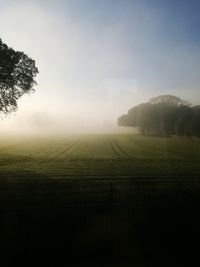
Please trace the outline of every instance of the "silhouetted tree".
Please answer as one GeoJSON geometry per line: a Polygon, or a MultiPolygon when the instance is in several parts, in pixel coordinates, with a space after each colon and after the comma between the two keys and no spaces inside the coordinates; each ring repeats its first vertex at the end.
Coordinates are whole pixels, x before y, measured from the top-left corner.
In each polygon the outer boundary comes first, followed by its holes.
{"type": "Polygon", "coordinates": [[[192,135],[199,137],[200,135],[200,105],[196,106],[195,106],[192,108],[193,112],[193,116],[191,122],[191,129],[192,135]]]}
{"type": "Polygon", "coordinates": [[[131,127],[131,125],[128,125],[127,119],[127,115],[123,114],[125,115],[120,116],[118,119],[118,125],[121,126],[127,126],[131,127]]]}
{"type": "Polygon", "coordinates": [[[127,114],[126,114],[118,118],[118,125],[132,127],[137,127],[141,134],[150,135],[171,135],[175,134],[180,136],[187,135],[191,135],[200,136],[200,105],[192,108],[190,103],[178,97],[169,95],[164,95],[152,98],[151,98],[149,102],[140,104],[130,109],[127,114]]]}
{"type": "Polygon", "coordinates": [[[191,106],[191,104],[187,101],[180,98],[176,96],[170,95],[159,95],[161,96],[154,97],[149,100],[149,103],[156,104],[160,103],[164,103],[169,106],[174,107],[180,106],[182,105],[191,106]]]}
{"type": "Polygon", "coordinates": [[[172,113],[174,112],[174,108],[170,107],[164,103],[150,104],[152,103],[143,103],[141,104],[136,106],[128,111],[127,115],[123,115],[118,122],[118,124],[122,126],[137,127],[140,133],[144,134],[161,135],[171,134],[173,127],[172,113]]]}
{"type": "Polygon", "coordinates": [[[36,81],[34,79],[38,72],[38,70],[35,65],[35,61],[29,57],[23,52],[16,51],[8,47],[0,38],[0,114],[7,114],[13,111],[16,111],[17,107],[17,102],[20,97],[27,93],[34,92],[34,85],[36,85],[36,81]]]}
{"type": "Polygon", "coordinates": [[[191,123],[193,116],[193,112],[192,108],[189,107],[185,105],[181,105],[176,109],[176,113],[175,130],[175,134],[178,135],[182,136],[187,135],[192,135],[191,128],[191,123]]]}

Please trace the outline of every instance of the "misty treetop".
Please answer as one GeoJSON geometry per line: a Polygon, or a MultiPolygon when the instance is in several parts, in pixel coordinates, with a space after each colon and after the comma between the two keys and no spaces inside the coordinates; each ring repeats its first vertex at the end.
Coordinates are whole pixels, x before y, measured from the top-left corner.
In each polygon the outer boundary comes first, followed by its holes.
{"type": "Polygon", "coordinates": [[[35,61],[26,55],[24,52],[16,51],[14,49],[10,48],[0,39],[0,114],[7,114],[13,111],[16,111],[17,107],[17,103],[18,99],[22,97],[24,94],[29,93],[34,91],[34,86],[36,83],[35,78],[38,72],[38,70],[35,65],[35,61]]]}
{"type": "Polygon", "coordinates": [[[118,119],[118,126],[137,127],[141,134],[150,135],[163,135],[194,136],[200,136],[200,105],[192,107],[190,103],[178,97],[170,95],[163,95],[156,97],[152,98],[146,103],[142,103],[130,109],[127,114],[122,115],[118,119]]]}

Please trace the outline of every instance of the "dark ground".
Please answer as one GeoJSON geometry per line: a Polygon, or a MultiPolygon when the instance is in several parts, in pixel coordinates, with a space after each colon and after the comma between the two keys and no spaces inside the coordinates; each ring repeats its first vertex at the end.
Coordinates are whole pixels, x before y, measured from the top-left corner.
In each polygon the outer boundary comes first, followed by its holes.
{"type": "Polygon", "coordinates": [[[200,262],[199,254],[200,226],[200,181],[191,178],[183,181],[164,180],[160,181],[133,179],[112,179],[106,178],[102,180],[89,179],[83,180],[69,180],[64,179],[52,180],[39,176],[27,179],[2,178],[0,182],[0,226],[1,250],[1,266],[14,266],[18,263],[22,266],[157,266],[199,266],[200,262]]]}

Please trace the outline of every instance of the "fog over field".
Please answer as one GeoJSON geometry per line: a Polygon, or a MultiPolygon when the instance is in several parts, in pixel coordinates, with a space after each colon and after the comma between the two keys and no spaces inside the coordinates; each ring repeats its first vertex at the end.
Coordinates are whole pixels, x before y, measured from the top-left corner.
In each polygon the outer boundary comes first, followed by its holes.
{"type": "Polygon", "coordinates": [[[4,42],[15,49],[25,52],[35,60],[40,73],[37,77],[38,84],[35,94],[23,97],[19,102],[18,111],[2,121],[0,131],[6,132],[10,131],[39,133],[44,132],[85,132],[122,131],[116,124],[117,117],[135,105],[147,101],[151,97],[163,94],[174,94],[197,105],[199,97],[199,84],[200,54],[196,29],[198,29],[198,12],[193,11],[193,7],[183,2],[180,9],[179,1],[171,5],[154,5],[154,1],[126,1],[126,5],[121,1],[93,1],[89,0],[81,1],[64,0],[52,1],[33,1],[9,0],[0,2],[0,27],[1,37],[4,42]]]}

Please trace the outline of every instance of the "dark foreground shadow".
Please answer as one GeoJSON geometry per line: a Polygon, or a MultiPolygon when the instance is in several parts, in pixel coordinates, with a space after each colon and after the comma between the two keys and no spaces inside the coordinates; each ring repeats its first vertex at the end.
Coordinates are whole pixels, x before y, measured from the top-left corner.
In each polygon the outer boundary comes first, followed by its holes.
{"type": "Polygon", "coordinates": [[[200,230],[200,182],[196,180],[185,181],[171,180],[150,181],[130,180],[113,180],[108,178],[103,180],[88,179],[76,180],[53,180],[31,173],[22,174],[17,179],[11,174],[6,176],[2,174],[0,182],[0,220],[1,266],[14,266],[18,264],[22,266],[134,266],[171,266],[200,266],[199,254],[200,230]]]}

